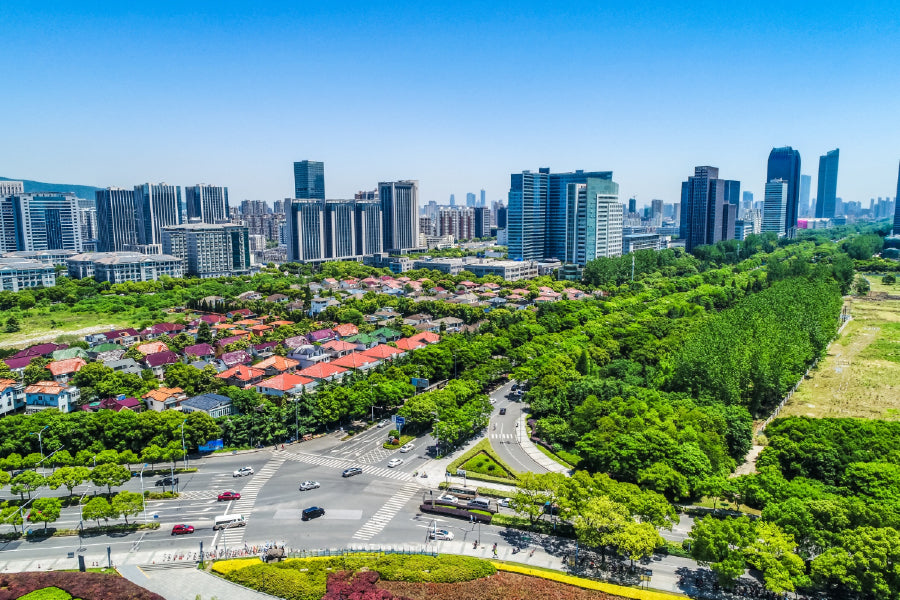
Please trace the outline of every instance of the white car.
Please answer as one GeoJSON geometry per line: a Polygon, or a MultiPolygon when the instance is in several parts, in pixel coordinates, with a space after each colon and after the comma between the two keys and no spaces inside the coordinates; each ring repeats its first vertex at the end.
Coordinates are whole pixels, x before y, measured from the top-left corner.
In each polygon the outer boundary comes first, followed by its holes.
{"type": "Polygon", "coordinates": [[[320,486],[319,482],[315,481],[305,481],[300,484],[299,489],[300,491],[304,491],[319,488],[320,486]]]}
{"type": "Polygon", "coordinates": [[[439,496],[437,500],[441,502],[452,503],[456,504],[457,500],[458,499],[454,496],[449,494],[444,494],[440,496],[439,496]]]}
{"type": "Polygon", "coordinates": [[[388,467],[393,468],[403,464],[403,459],[398,458],[394,458],[389,461],[387,465],[388,467]]]}
{"type": "Polygon", "coordinates": [[[429,538],[439,540],[453,540],[454,538],[453,533],[446,530],[442,529],[435,531],[433,530],[429,531],[429,538]]]}
{"type": "Polygon", "coordinates": [[[247,466],[239,469],[233,472],[233,477],[241,477],[254,474],[253,467],[247,466]]]}
{"type": "Polygon", "coordinates": [[[407,443],[401,447],[399,451],[402,453],[407,453],[414,449],[414,445],[411,443],[407,443]]]}
{"type": "Polygon", "coordinates": [[[386,420],[382,420],[377,424],[377,428],[382,428],[388,425],[389,425],[390,421],[386,420]]]}
{"type": "Polygon", "coordinates": [[[511,498],[502,498],[504,499],[498,501],[498,505],[502,507],[509,507],[511,500],[511,498]]]}

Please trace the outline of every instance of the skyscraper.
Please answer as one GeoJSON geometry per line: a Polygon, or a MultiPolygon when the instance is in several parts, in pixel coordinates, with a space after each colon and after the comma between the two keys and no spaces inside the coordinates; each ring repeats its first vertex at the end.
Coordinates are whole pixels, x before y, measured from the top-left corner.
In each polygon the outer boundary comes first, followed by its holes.
{"type": "Polygon", "coordinates": [[[773,148],[770,153],[768,160],[766,181],[770,182],[777,179],[785,181],[788,186],[788,195],[786,201],[784,232],[788,232],[797,226],[800,180],[801,160],[799,152],[788,145],[787,147],[773,148]]]}
{"type": "Polygon", "coordinates": [[[137,215],[138,243],[144,246],[161,245],[161,231],[162,227],[181,224],[181,212],[182,199],[180,186],[172,186],[164,183],[156,184],[145,183],[134,187],[134,195],[137,215]]]}
{"type": "Polygon", "coordinates": [[[900,236],[900,170],[898,170],[898,177],[897,190],[895,198],[895,206],[893,226],[893,235],[900,236]]]}
{"type": "Polygon", "coordinates": [[[657,220],[661,220],[663,216],[664,201],[660,199],[651,199],[651,219],[657,220]]]}
{"type": "Polygon", "coordinates": [[[358,201],[355,208],[356,212],[356,226],[357,254],[362,255],[370,255],[383,252],[383,217],[380,202],[376,201],[358,201]]]}
{"type": "Polygon", "coordinates": [[[12,239],[9,229],[11,225],[15,232],[15,246],[7,251],[71,250],[82,252],[82,234],[80,222],[78,201],[73,193],[47,193],[17,194],[0,199],[0,204],[6,205],[0,212],[3,216],[3,244],[7,247],[12,239]]]}
{"type": "Polygon", "coordinates": [[[476,205],[476,195],[473,193],[467,193],[466,196],[466,206],[470,208],[474,208],[476,205]]]}
{"type": "Polygon", "coordinates": [[[300,199],[310,199],[325,200],[324,171],[324,163],[316,161],[304,160],[294,163],[295,192],[294,197],[300,199]]]}
{"type": "Polygon", "coordinates": [[[483,206],[479,206],[474,209],[474,232],[473,237],[479,238],[490,237],[491,225],[490,211],[489,207],[483,206]]]}
{"type": "Polygon", "coordinates": [[[566,196],[567,216],[563,252],[561,256],[552,255],[548,258],[557,258],[566,262],[581,265],[597,258],[620,256],[622,251],[622,229],[624,214],[624,206],[618,200],[618,184],[610,180],[597,178],[588,178],[584,183],[568,182],[566,196]]]}
{"type": "Polygon", "coordinates": [[[596,204],[598,195],[614,195],[618,202],[618,184],[613,184],[614,188],[601,182],[612,183],[612,172],[608,171],[585,172],[583,169],[567,173],[551,173],[548,180],[546,245],[543,257],[576,262],[566,257],[572,255],[572,244],[576,243],[574,235],[584,235],[588,237],[580,242],[586,245],[585,255],[592,259],[593,249],[591,245],[595,243],[596,219],[596,204]],[[586,199],[585,204],[579,204],[577,193],[568,188],[573,184],[589,184],[585,191],[586,199]],[[573,227],[573,223],[579,218],[578,213],[581,209],[585,210],[581,221],[587,229],[586,233],[579,227],[573,227]]]}
{"type": "Polygon", "coordinates": [[[484,189],[480,189],[480,199],[479,206],[483,207],[487,206],[486,199],[486,193],[484,189]]]}
{"type": "Polygon", "coordinates": [[[456,205],[455,198],[455,194],[450,194],[449,203],[450,206],[453,207],[456,205]]]}
{"type": "Polygon", "coordinates": [[[680,235],[685,241],[688,252],[701,245],[714,244],[722,239],[723,231],[722,223],[724,208],[724,181],[718,178],[718,168],[709,166],[697,166],[695,170],[695,174],[682,184],[681,203],[681,216],[680,235]]]}
{"type": "Polygon", "coordinates": [[[541,168],[538,173],[527,171],[511,175],[511,185],[508,197],[508,254],[511,259],[527,261],[544,259],[545,254],[549,175],[549,168],[541,168]]]}
{"type": "Polygon", "coordinates": [[[631,197],[628,201],[628,213],[633,214],[637,213],[636,202],[636,198],[631,197]]]}
{"type": "Polygon", "coordinates": [[[378,187],[383,219],[383,251],[402,251],[418,247],[418,181],[412,180],[391,182],[380,182],[378,187]]]}
{"type": "Polygon", "coordinates": [[[103,252],[119,252],[124,251],[126,247],[132,247],[139,244],[134,189],[108,188],[96,191],[98,251],[103,252]]]}
{"type": "Polygon", "coordinates": [[[751,210],[753,206],[753,193],[749,191],[745,191],[742,193],[743,207],[743,211],[751,210]]]}
{"type": "Polygon", "coordinates": [[[798,206],[798,217],[801,216],[805,217],[809,216],[812,212],[809,205],[810,199],[811,176],[801,174],[800,179],[799,197],[798,206]]]}
{"type": "Polygon", "coordinates": [[[185,271],[190,275],[201,278],[221,277],[246,272],[250,267],[250,250],[248,229],[240,225],[228,223],[219,224],[193,223],[161,228],[162,252],[184,260],[185,271]]]}
{"type": "Polygon", "coordinates": [[[839,157],[839,149],[835,149],[820,157],[817,186],[817,200],[815,214],[815,218],[833,218],[835,215],[836,203],[836,190],[838,173],[839,157]]]}
{"type": "Polygon", "coordinates": [[[497,207],[496,222],[496,226],[500,229],[506,229],[508,222],[508,208],[502,204],[497,207]]]}
{"type": "Polygon", "coordinates": [[[734,180],[723,180],[724,190],[724,202],[738,207],[741,201],[741,185],[740,181],[734,180]]]}
{"type": "Polygon", "coordinates": [[[315,200],[300,200],[294,199],[287,202],[286,234],[287,242],[287,258],[289,262],[297,262],[318,261],[326,258],[325,249],[325,219],[323,202],[315,200]]]}
{"type": "Polygon", "coordinates": [[[187,206],[187,218],[192,219],[197,219],[201,222],[208,223],[220,223],[227,222],[229,217],[228,188],[200,184],[185,188],[185,199],[187,206]]]}
{"type": "Polygon", "coordinates": [[[790,194],[790,186],[789,182],[782,179],[774,179],[766,184],[763,217],[762,231],[775,233],[780,236],[785,234],[785,217],[790,194]]]}
{"type": "Polygon", "coordinates": [[[0,180],[0,198],[2,198],[13,195],[24,194],[24,184],[22,181],[4,180],[0,180]]]}

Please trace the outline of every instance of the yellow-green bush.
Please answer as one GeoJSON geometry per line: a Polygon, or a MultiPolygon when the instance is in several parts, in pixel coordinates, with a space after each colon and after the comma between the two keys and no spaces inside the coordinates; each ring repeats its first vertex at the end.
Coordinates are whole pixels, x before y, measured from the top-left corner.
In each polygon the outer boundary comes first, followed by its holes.
{"type": "Polygon", "coordinates": [[[252,565],[261,564],[261,560],[256,557],[251,558],[246,558],[222,560],[217,561],[213,564],[212,569],[215,572],[226,575],[232,572],[252,565]]]}
{"type": "Polygon", "coordinates": [[[492,562],[493,566],[498,570],[532,576],[550,580],[586,589],[599,591],[637,600],[671,600],[683,596],[662,592],[639,589],[581,578],[558,572],[534,569],[523,566],[496,562],[492,562]]]}

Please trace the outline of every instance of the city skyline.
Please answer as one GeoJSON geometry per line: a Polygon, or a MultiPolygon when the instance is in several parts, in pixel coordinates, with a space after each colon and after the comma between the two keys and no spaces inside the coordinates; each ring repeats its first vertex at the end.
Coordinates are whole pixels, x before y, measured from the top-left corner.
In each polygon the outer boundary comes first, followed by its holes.
{"type": "Polygon", "coordinates": [[[63,6],[26,6],[6,3],[0,16],[10,26],[0,43],[18,93],[0,99],[8,138],[17,140],[0,151],[3,176],[116,187],[135,181],[213,181],[229,187],[231,199],[284,199],[294,188],[289,169],[292,162],[308,158],[328,163],[329,198],[346,198],[383,180],[417,179],[423,202],[485,191],[488,202],[506,198],[508,174],[534,165],[558,172],[598,167],[616,172],[622,200],[636,195],[640,207],[656,198],[676,202],[684,173],[696,164],[714,164],[761,198],[766,180],[766,159],[771,148],[789,145],[811,160],[838,146],[842,151],[838,196],[853,202],[891,194],[900,128],[890,101],[900,90],[898,71],[897,7],[888,4],[809,10],[807,6],[763,3],[747,7],[604,7],[578,2],[549,13],[521,8],[521,14],[462,2],[434,8],[415,4],[362,6],[265,6],[245,15],[243,5],[226,3],[208,7],[94,6],[94,12],[63,6]],[[717,74],[723,94],[712,94],[683,74],[700,61],[717,74]],[[407,94],[359,93],[401,72],[412,74],[407,94]],[[517,75],[523,66],[555,73],[554,86],[533,86],[517,75]],[[304,63],[317,92],[309,95],[305,82],[284,77],[297,63],[304,63]],[[390,130],[392,144],[374,153],[358,140],[382,138],[390,130]],[[794,80],[789,97],[770,94],[772,80],[794,80]],[[68,90],[65,103],[44,92],[47,83],[68,90]],[[565,97],[551,92],[577,83],[580,93],[565,97]],[[404,37],[380,35],[387,24],[404,29],[404,37]],[[558,132],[569,129],[587,133],[563,143],[558,132]],[[791,61],[782,60],[785,39],[791,39],[791,61]],[[122,145],[124,132],[143,143],[122,145]],[[154,78],[168,82],[163,86],[143,85],[154,78]],[[826,38],[829,60],[822,60],[826,38]]]}

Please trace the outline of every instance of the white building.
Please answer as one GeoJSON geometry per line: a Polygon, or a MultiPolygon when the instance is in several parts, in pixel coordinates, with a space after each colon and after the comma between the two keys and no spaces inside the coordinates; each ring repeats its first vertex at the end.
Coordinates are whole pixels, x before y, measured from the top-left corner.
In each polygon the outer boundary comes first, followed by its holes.
{"type": "Polygon", "coordinates": [[[174,278],[180,278],[184,276],[184,268],[182,259],[169,255],[151,255],[132,252],[98,253],[80,254],[67,259],[69,276],[76,279],[92,277],[101,282],[120,283],[131,281],[154,281],[165,275],[174,278]]]}
{"type": "Polygon", "coordinates": [[[54,266],[35,260],[20,258],[0,258],[0,290],[16,292],[23,289],[41,286],[50,288],[56,284],[56,272],[54,266]]]}
{"type": "Polygon", "coordinates": [[[788,194],[788,182],[781,179],[776,179],[767,183],[765,187],[765,194],[762,229],[763,232],[773,232],[780,236],[785,235],[785,229],[786,209],[788,194]]]}

